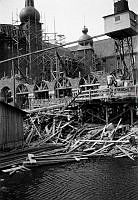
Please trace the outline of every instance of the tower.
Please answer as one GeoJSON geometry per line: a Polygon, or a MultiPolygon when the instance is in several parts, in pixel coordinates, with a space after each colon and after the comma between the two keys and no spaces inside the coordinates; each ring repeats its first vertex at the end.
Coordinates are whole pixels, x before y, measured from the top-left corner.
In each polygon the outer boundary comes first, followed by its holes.
{"type": "Polygon", "coordinates": [[[137,16],[133,11],[129,10],[128,1],[126,0],[114,0],[114,14],[109,15],[104,17],[104,22],[105,34],[110,37],[114,39],[115,47],[116,61],[117,59],[116,66],[117,71],[121,71],[122,77],[124,79],[128,79],[135,83],[135,78],[134,74],[135,68],[134,63],[133,44],[133,36],[137,36],[137,23],[136,18],[137,16]]]}
{"type": "Polygon", "coordinates": [[[83,35],[79,38],[78,43],[77,56],[82,64],[81,69],[82,67],[81,72],[85,78],[86,76],[88,81],[88,75],[89,77],[90,73],[96,70],[95,67],[94,56],[93,41],[91,37],[87,34],[88,32],[88,27],[87,29],[84,25],[84,28],[82,30],[83,35]]]}
{"type": "MultiPolygon", "coordinates": [[[[20,20],[21,22],[20,27],[24,30],[25,44],[25,48],[24,46],[26,53],[36,52],[34,51],[41,50],[42,48],[42,27],[40,21],[40,16],[39,12],[35,9],[34,4],[34,0],[26,0],[25,3],[25,7],[21,10],[20,15],[20,20]]],[[[40,56],[36,55],[31,55],[26,59],[28,60],[26,64],[26,75],[34,79],[34,78],[39,77],[39,74],[42,69],[40,68],[42,67],[40,64],[41,60],[40,56]]]]}

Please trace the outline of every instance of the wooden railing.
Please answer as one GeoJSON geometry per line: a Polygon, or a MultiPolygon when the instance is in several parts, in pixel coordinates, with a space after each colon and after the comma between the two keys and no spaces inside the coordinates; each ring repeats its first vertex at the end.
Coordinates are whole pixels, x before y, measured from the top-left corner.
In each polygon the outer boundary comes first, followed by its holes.
{"type": "Polygon", "coordinates": [[[49,99],[40,99],[30,98],[29,101],[29,109],[32,109],[42,107],[48,107],[50,106],[64,103],[66,105],[71,99],[70,97],[66,97],[64,98],[57,98],[51,99],[53,98],[49,99]]]}
{"type": "Polygon", "coordinates": [[[121,98],[128,97],[134,97],[138,96],[138,85],[134,85],[136,86],[119,87],[109,88],[102,89],[92,90],[81,91],[83,92],[79,95],[78,96],[76,100],[77,101],[89,100],[96,99],[101,99],[112,98],[116,98],[123,97],[121,98]]]}
{"type": "MultiPolygon", "coordinates": [[[[57,98],[45,99],[41,99],[29,98],[29,109],[32,109],[42,107],[47,107],[64,103],[66,107],[67,104],[72,101],[73,98],[75,98],[75,102],[83,101],[87,100],[98,99],[118,98],[133,97],[138,97],[138,85],[134,85],[136,86],[121,87],[107,88],[102,89],[90,90],[82,91],[80,94],[76,95],[78,94],[73,95],[77,97],[71,97],[57,98]]],[[[78,89],[77,93],[81,92],[78,89]]]]}

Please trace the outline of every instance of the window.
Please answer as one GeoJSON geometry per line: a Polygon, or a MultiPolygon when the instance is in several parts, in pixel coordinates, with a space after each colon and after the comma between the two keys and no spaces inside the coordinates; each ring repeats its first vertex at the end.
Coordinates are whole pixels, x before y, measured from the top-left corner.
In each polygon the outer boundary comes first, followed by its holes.
{"type": "Polygon", "coordinates": [[[120,21],[120,16],[116,16],[115,18],[115,22],[120,21]]]}

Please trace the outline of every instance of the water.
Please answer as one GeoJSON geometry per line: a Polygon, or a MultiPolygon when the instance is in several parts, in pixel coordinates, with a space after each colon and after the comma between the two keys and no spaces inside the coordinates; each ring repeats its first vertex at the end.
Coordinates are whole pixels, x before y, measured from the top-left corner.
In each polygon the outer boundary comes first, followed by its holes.
{"type": "Polygon", "coordinates": [[[138,161],[133,162],[127,159],[115,159],[103,158],[97,159],[95,158],[90,160],[77,163],[70,163],[59,165],[51,166],[47,166],[39,168],[34,169],[29,172],[25,172],[16,174],[11,176],[0,174],[1,183],[1,188],[4,190],[0,192],[0,200],[138,200],[138,161]]]}

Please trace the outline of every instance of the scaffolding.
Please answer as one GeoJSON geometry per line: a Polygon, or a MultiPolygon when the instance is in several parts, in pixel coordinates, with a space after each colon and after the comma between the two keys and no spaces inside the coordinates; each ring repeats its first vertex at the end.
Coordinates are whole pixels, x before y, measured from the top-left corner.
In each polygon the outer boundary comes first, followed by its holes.
{"type": "Polygon", "coordinates": [[[134,62],[135,64],[134,60],[133,43],[132,36],[130,37],[128,37],[120,39],[116,39],[114,40],[115,44],[116,61],[117,71],[118,73],[119,71],[119,69],[123,77],[121,78],[130,80],[135,84],[134,76],[133,75],[135,67],[134,62]]]}
{"type": "Polygon", "coordinates": [[[115,46],[116,60],[116,72],[120,72],[121,78],[123,80],[130,80],[134,85],[136,82],[134,75],[135,68],[134,64],[134,60],[133,43],[132,37],[137,35],[137,19],[136,21],[137,16],[133,11],[129,10],[128,1],[126,0],[121,1],[117,0],[115,1],[114,2],[114,14],[110,15],[104,17],[105,24],[105,34],[114,39],[115,46]]]}

